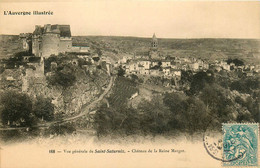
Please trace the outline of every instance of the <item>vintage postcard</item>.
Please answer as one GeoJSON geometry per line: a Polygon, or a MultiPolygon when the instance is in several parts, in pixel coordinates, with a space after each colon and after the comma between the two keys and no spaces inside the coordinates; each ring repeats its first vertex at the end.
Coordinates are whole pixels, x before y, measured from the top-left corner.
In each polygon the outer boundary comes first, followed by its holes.
{"type": "Polygon", "coordinates": [[[24,0],[0,0],[0,168],[90,168],[94,167],[123,168],[186,168],[259,167],[260,75],[260,1],[184,1],[158,0],[74,0],[24,0]]]}

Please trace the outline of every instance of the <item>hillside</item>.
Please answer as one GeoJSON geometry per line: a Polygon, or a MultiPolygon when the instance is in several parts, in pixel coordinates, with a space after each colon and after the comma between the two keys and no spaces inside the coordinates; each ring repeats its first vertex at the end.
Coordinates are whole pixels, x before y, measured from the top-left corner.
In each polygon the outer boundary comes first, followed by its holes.
{"type": "Polygon", "coordinates": [[[15,35],[0,35],[0,59],[5,58],[7,58],[11,56],[17,52],[19,52],[23,50],[22,47],[22,43],[19,39],[19,36],[15,35]]]}
{"type": "MultiPolygon", "coordinates": [[[[237,58],[243,59],[246,63],[252,63],[256,61],[256,59],[260,61],[260,40],[256,39],[159,39],[159,48],[161,52],[165,55],[181,57],[193,57],[198,58],[207,59],[211,61],[218,59],[237,58]]],[[[86,42],[90,44],[90,47],[96,48],[100,48],[104,50],[111,51],[116,53],[121,52],[133,53],[137,51],[146,51],[149,49],[151,40],[150,38],[126,37],[102,36],[77,36],[72,40],[77,41],[86,42]]]]}
{"type": "MultiPolygon", "coordinates": [[[[251,63],[260,62],[260,39],[159,39],[159,49],[164,55],[168,55],[172,57],[192,57],[206,59],[212,61],[217,59],[238,58],[243,59],[247,63],[251,63]]],[[[132,53],[140,51],[145,51],[149,50],[151,38],[130,37],[110,36],[73,36],[73,42],[77,42],[88,43],[92,49],[101,49],[101,51],[106,52],[114,53],[116,55],[123,53],[132,53]]],[[[12,35],[0,35],[0,58],[4,58],[12,56],[14,53],[22,50],[22,44],[18,36],[12,35]]]]}

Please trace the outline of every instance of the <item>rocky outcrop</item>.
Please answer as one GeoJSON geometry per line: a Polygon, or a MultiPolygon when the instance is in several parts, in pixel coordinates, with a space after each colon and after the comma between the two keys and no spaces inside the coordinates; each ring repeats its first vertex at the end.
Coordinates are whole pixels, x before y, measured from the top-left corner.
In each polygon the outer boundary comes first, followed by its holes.
{"type": "Polygon", "coordinates": [[[83,69],[80,69],[75,72],[76,76],[76,82],[72,86],[65,88],[59,85],[50,85],[47,80],[45,76],[40,79],[38,78],[31,78],[27,80],[28,84],[28,88],[27,93],[33,97],[42,96],[47,98],[52,98],[52,102],[55,106],[55,113],[65,113],[67,114],[80,112],[81,106],[91,102],[97,98],[103,91],[101,88],[109,82],[109,78],[107,74],[103,71],[99,69],[95,69],[95,76],[90,76],[89,74],[85,73],[83,69]]]}

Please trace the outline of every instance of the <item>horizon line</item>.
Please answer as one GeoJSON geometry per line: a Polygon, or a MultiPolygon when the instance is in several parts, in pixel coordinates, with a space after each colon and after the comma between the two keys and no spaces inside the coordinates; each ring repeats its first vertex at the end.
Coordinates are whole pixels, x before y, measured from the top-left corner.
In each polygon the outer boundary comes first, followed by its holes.
{"type": "MultiPolygon", "coordinates": [[[[243,40],[241,39],[248,40],[260,40],[260,38],[249,38],[233,37],[175,37],[177,38],[173,37],[157,37],[157,39],[238,39],[239,41],[239,39],[243,40]]],[[[150,37],[139,36],[123,35],[73,35],[70,37],[84,36],[101,37],[122,37],[139,38],[144,38],[144,39],[148,38],[152,38],[152,36],[150,37]]],[[[0,34],[0,36],[19,36],[19,34],[0,34]]]]}

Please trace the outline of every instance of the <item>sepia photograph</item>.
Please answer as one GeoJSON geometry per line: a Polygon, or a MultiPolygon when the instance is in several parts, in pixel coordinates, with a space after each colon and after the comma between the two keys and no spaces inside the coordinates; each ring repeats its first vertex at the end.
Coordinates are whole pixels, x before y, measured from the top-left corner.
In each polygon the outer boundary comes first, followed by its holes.
{"type": "Polygon", "coordinates": [[[115,0],[111,1],[97,0],[59,0],[55,1],[29,0],[24,1],[12,0],[1,0],[0,6],[0,167],[7,168],[105,167],[159,167],[206,167],[258,167],[260,164],[259,157],[260,84],[260,1],[188,1],[148,0],[115,0]]]}

